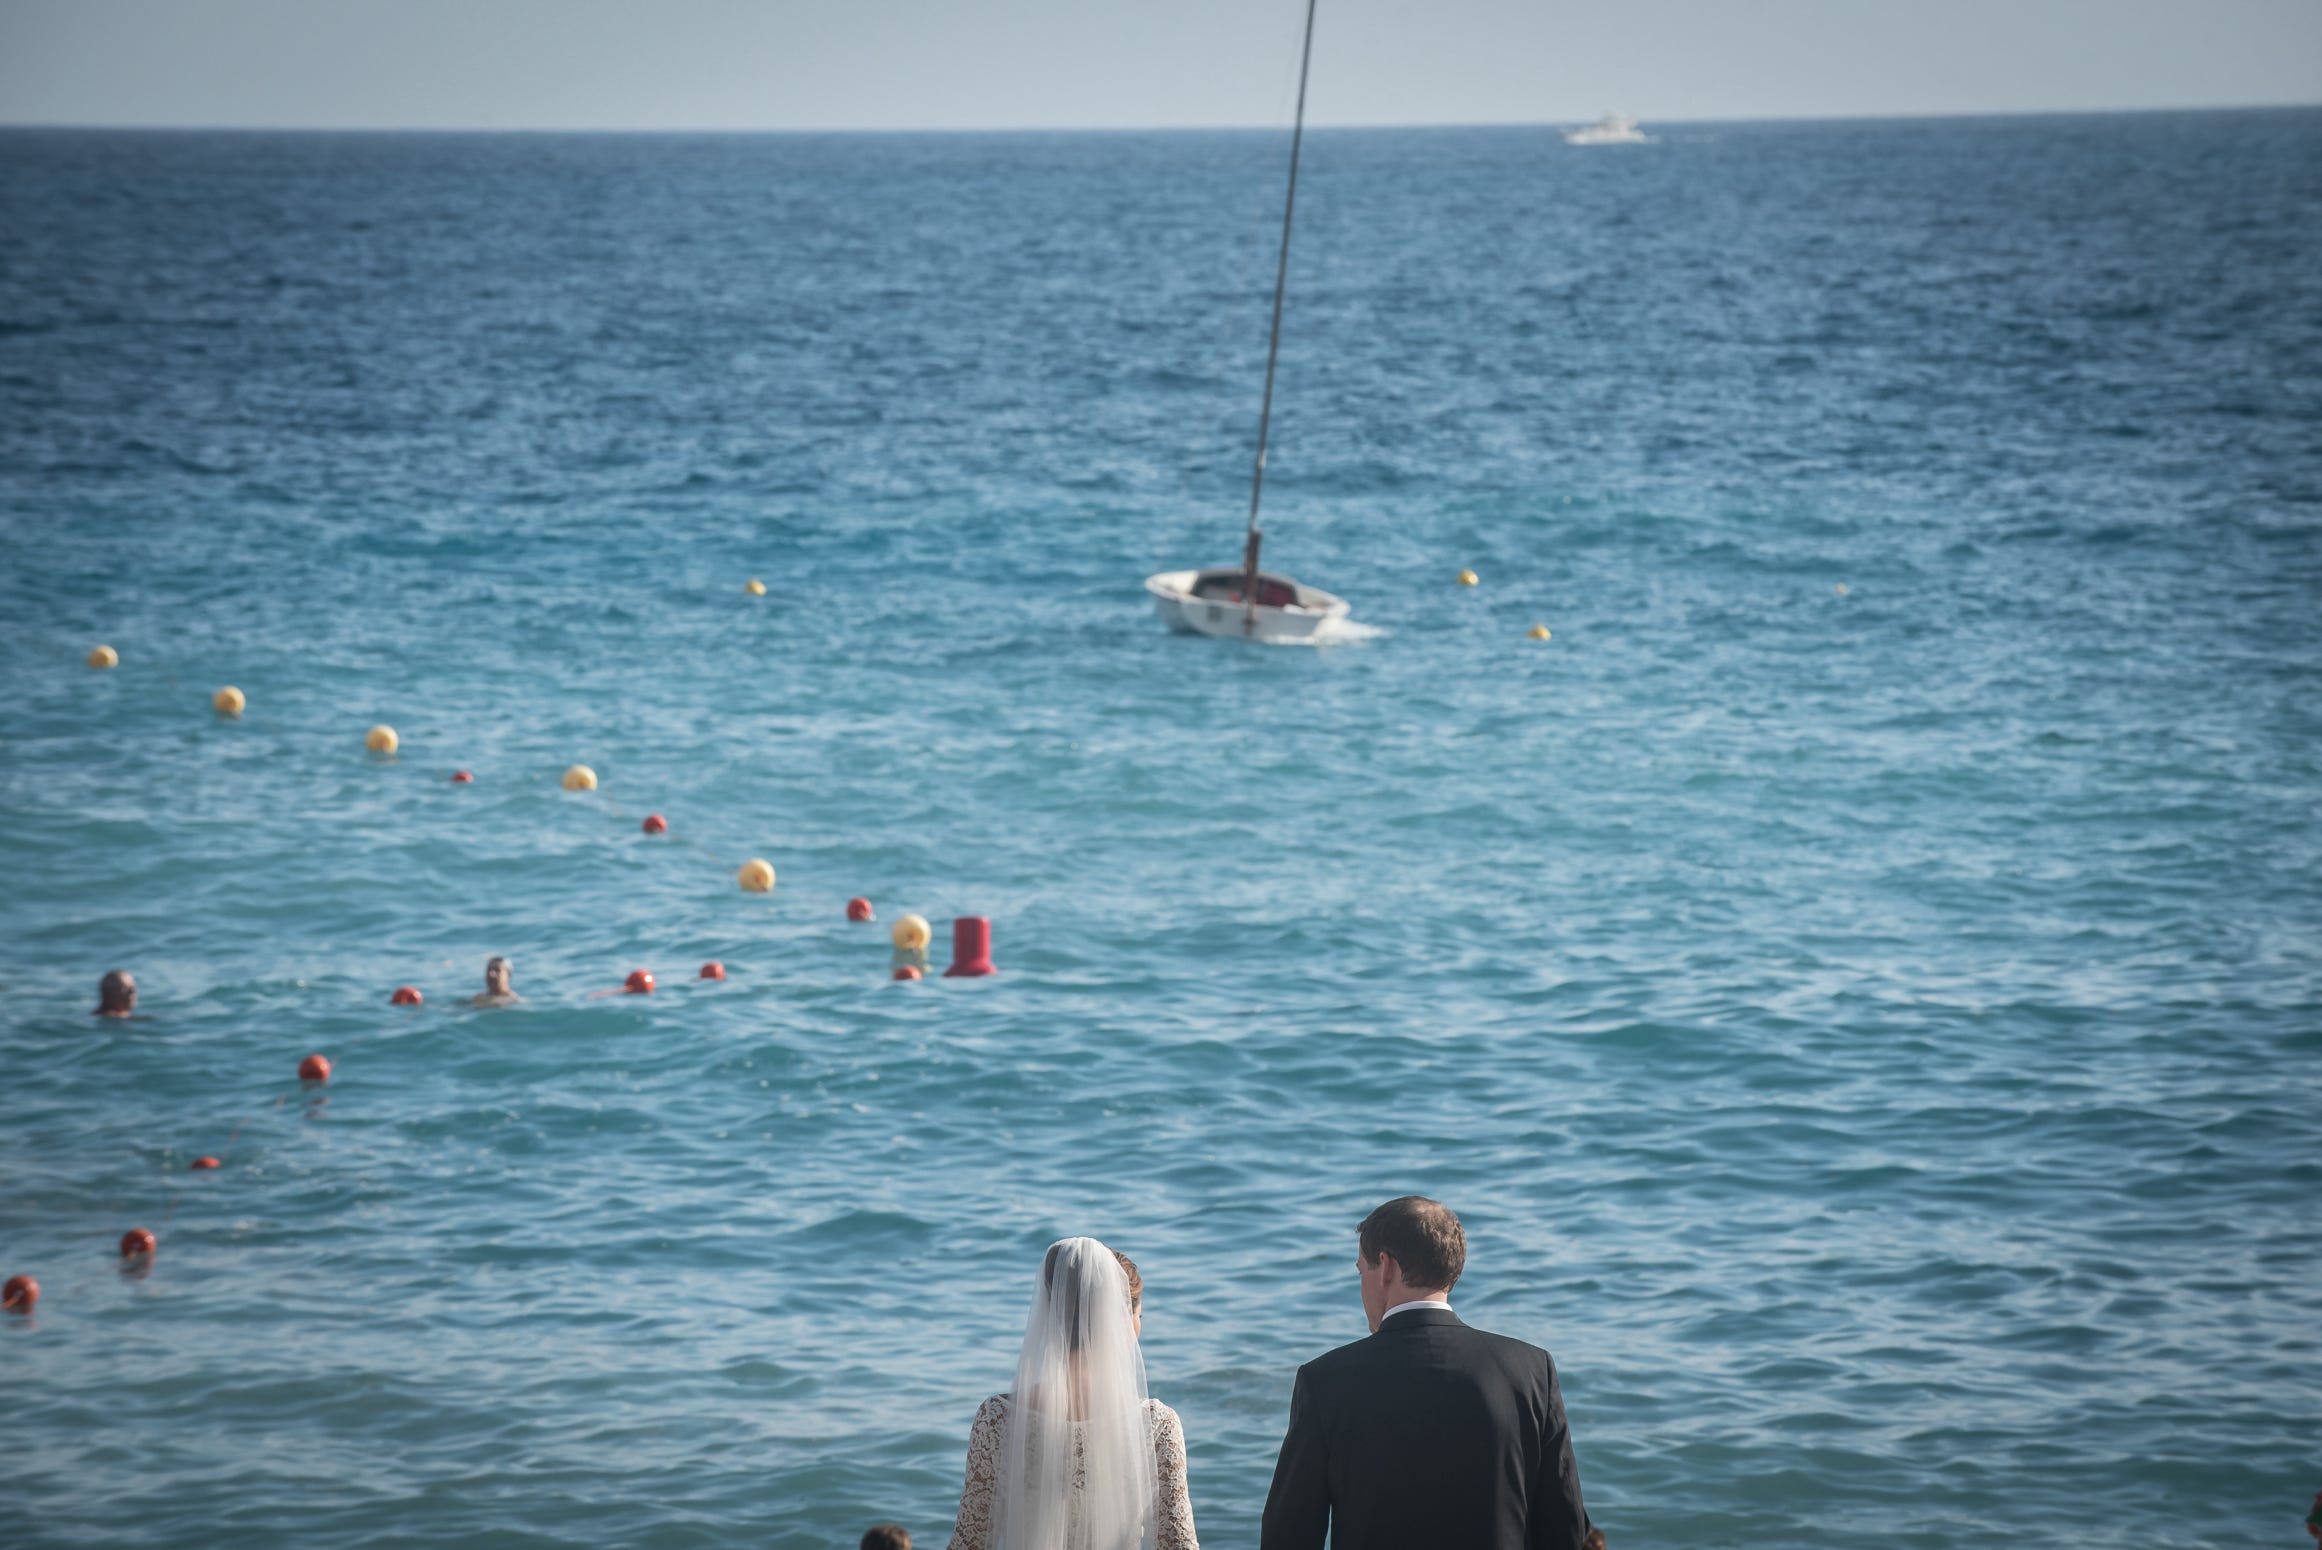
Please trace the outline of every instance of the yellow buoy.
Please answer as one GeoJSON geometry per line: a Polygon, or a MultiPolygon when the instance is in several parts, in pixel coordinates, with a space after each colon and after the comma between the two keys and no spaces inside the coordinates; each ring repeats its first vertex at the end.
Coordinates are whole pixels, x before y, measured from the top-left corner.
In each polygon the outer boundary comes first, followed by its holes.
{"type": "Polygon", "coordinates": [[[897,919],[891,930],[891,940],[898,950],[908,953],[925,952],[932,939],[932,930],[927,920],[918,914],[905,914],[897,919]]]}
{"type": "Polygon", "coordinates": [[[383,755],[394,755],[399,747],[399,736],[391,726],[381,724],[371,727],[366,736],[366,748],[373,753],[383,755]]]}
{"type": "Polygon", "coordinates": [[[565,771],[562,777],[562,787],[568,791],[592,791],[598,788],[598,779],[593,769],[585,765],[576,764],[565,771]]]}
{"type": "Polygon", "coordinates": [[[246,697],[237,687],[227,686],[217,690],[213,697],[213,707],[220,715],[238,718],[246,707],[246,697]]]}
{"type": "Polygon", "coordinates": [[[1836,584],[1835,589],[1836,595],[1847,595],[1849,588],[1844,582],[1836,584]]]}
{"type": "Polygon", "coordinates": [[[1536,624],[1529,630],[1529,638],[1536,641],[1544,641],[1552,638],[1552,631],[1544,624],[1536,624]]]}
{"type": "Polygon", "coordinates": [[[752,858],[740,867],[737,876],[742,890],[758,893],[769,893],[773,891],[776,883],[776,873],[774,867],[764,859],[752,858]]]}
{"type": "Polygon", "coordinates": [[[109,669],[117,665],[119,660],[118,653],[111,646],[100,644],[91,649],[86,659],[88,666],[97,670],[109,669]]]}
{"type": "Polygon", "coordinates": [[[1479,579],[1476,572],[1471,569],[1462,569],[1457,578],[1460,585],[1472,587],[1478,584],[1479,579]]]}
{"type": "Polygon", "coordinates": [[[746,593],[753,596],[764,596],[767,590],[762,580],[753,577],[746,582],[745,589],[746,593]]]}

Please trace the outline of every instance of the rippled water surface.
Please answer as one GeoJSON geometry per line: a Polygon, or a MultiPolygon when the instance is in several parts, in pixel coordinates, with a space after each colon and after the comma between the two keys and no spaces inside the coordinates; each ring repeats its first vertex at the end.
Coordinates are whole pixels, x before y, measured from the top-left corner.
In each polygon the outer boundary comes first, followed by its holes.
{"type": "Polygon", "coordinates": [[[1671,129],[1652,147],[1580,152],[1541,129],[1313,136],[1275,419],[1269,558],[1352,599],[1374,638],[1317,652],[1168,637],[1141,578],[1238,552],[1284,148],[1280,135],[775,138],[0,136],[0,1262],[43,1281],[36,1317],[0,1320],[0,1541],[34,1545],[839,1546],[882,1516],[943,1542],[972,1411],[1005,1382],[1040,1246],[1088,1231],[1142,1263],[1153,1387],[1184,1414],[1204,1537],[1251,1544],[1296,1362],[1359,1333],[1351,1224],[1389,1193],[1439,1194],[1470,1226],[1463,1312],[1558,1354],[1591,1505],[1616,1545],[2289,1544],[2315,1487],[2322,1245],[2322,113],[1671,129]],[[857,892],[882,912],[993,918],[999,977],[892,984],[884,930],[842,918],[857,892]],[[490,953],[514,958],[521,1009],[465,1008],[490,953]],[[144,987],[132,1022],[87,1015],[110,967],[144,987]],[[148,1275],[120,1275],[111,1245],[140,1224],[162,1239],[148,1275]],[[745,856],[780,869],[770,899],[733,885],[745,856]],[[310,1050],[338,1063],[324,1093],[292,1080],[310,1050]],[[646,966],[657,995],[591,999],[646,966]]]}

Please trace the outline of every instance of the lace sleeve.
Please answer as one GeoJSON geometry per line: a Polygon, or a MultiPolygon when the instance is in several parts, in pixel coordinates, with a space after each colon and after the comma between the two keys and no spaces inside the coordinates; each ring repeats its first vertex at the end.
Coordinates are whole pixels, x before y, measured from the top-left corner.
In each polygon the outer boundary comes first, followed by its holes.
{"type": "Polygon", "coordinates": [[[1174,1410],[1154,1400],[1153,1439],[1158,1478],[1156,1550],[1199,1550],[1188,1489],[1186,1452],[1180,1419],[1174,1410]]]}
{"type": "Polygon", "coordinates": [[[1006,1396],[994,1396],[979,1406],[970,1431],[962,1493],[948,1550],[990,1550],[992,1542],[991,1520],[1000,1465],[1006,1406],[1006,1396]]]}

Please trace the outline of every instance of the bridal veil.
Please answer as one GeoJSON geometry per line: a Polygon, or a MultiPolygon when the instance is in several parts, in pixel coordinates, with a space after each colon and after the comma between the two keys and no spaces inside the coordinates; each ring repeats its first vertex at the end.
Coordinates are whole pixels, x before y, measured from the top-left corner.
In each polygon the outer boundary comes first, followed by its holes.
{"type": "Polygon", "coordinates": [[[1134,1332],[1127,1278],[1112,1251],[1095,1239],[1079,1236],[1053,1244],[1044,1258],[1016,1374],[995,1513],[995,1544],[1003,1550],[1151,1550],[1158,1520],[1156,1464],[1142,1358],[1134,1332]]]}

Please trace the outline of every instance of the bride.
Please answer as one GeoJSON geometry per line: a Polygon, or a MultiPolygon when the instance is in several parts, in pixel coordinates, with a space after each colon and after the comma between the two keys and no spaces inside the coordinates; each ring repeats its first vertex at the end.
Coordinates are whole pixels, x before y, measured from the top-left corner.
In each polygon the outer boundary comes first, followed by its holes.
{"type": "Polygon", "coordinates": [[[950,1550],[1198,1550],[1187,1489],[1183,1432],[1176,1412],[1147,1396],[1138,1336],[1141,1329],[1141,1279],[1130,1261],[1091,1237],[1076,1237],[1051,1245],[1042,1266],[1012,1391],[988,1398],[976,1413],[969,1441],[965,1479],[950,1550]]]}

